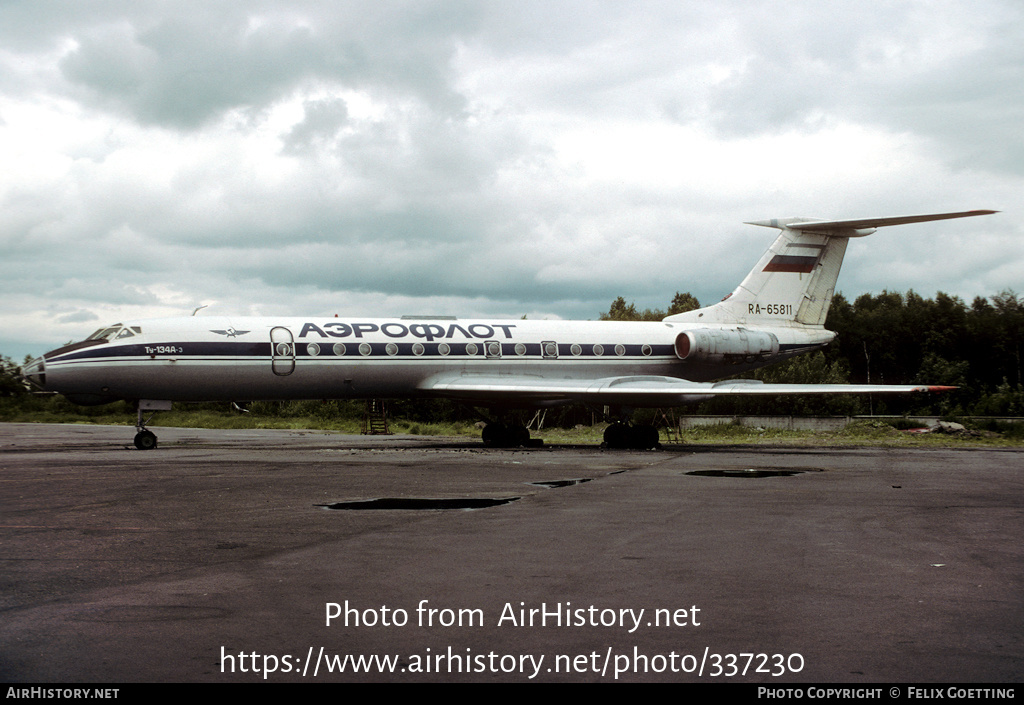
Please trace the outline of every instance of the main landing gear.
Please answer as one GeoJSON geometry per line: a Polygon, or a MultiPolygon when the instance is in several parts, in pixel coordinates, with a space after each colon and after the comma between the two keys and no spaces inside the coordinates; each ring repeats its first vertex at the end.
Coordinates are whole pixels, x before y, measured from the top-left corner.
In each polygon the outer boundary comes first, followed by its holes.
{"type": "Polygon", "coordinates": [[[621,421],[616,421],[608,426],[604,432],[604,446],[610,449],[631,449],[646,450],[660,447],[660,437],[657,428],[652,425],[634,425],[621,421]]]}
{"type": "Polygon", "coordinates": [[[508,424],[497,422],[487,422],[482,433],[482,439],[485,446],[497,448],[534,447],[542,445],[544,440],[531,438],[529,431],[525,426],[514,424],[508,424]]]}

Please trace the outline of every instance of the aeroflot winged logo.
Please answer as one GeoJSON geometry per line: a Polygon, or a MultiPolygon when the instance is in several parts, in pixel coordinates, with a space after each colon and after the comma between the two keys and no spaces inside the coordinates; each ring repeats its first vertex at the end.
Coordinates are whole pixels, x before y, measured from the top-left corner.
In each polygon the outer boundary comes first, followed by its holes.
{"type": "Polygon", "coordinates": [[[229,337],[235,337],[239,336],[244,335],[251,332],[247,330],[241,331],[230,328],[223,330],[211,330],[211,332],[229,337]]]}

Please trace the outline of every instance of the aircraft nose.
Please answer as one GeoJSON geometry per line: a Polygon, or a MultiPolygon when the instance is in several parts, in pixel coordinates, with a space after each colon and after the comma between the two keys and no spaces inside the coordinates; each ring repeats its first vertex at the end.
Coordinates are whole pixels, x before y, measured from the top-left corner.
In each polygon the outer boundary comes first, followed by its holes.
{"type": "Polygon", "coordinates": [[[30,361],[23,366],[20,371],[21,377],[27,380],[34,386],[41,390],[45,390],[45,361],[43,357],[39,357],[30,361]]]}

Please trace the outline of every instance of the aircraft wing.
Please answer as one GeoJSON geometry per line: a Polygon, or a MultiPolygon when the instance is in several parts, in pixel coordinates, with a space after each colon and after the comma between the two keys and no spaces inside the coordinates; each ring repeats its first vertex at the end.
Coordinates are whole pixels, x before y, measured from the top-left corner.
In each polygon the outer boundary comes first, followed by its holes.
{"type": "Polygon", "coordinates": [[[692,403],[714,396],[726,395],[891,394],[938,392],[956,389],[948,386],[922,385],[768,384],[755,380],[728,380],[711,383],[697,383],[665,376],[626,376],[591,379],[562,379],[523,375],[455,375],[435,377],[420,385],[420,389],[448,397],[482,402],[539,403],[572,400],[596,403],[653,406],[692,403]]]}

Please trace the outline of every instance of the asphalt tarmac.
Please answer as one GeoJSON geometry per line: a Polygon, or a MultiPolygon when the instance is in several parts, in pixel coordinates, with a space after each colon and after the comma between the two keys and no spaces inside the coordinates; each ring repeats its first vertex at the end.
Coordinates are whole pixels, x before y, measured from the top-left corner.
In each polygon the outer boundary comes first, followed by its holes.
{"type": "Polygon", "coordinates": [[[7,682],[207,682],[642,681],[794,683],[987,683],[1024,681],[1024,455],[1020,450],[935,450],[678,445],[655,451],[607,451],[591,446],[492,451],[465,439],[348,436],[319,432],[158,429],[159,448],[136,451],[129,427],[0,424],[0,678],[7,682]],[[451,502],[366,502],[378,500],[509,500],[482,508],[450,508],[451,502]]]}

